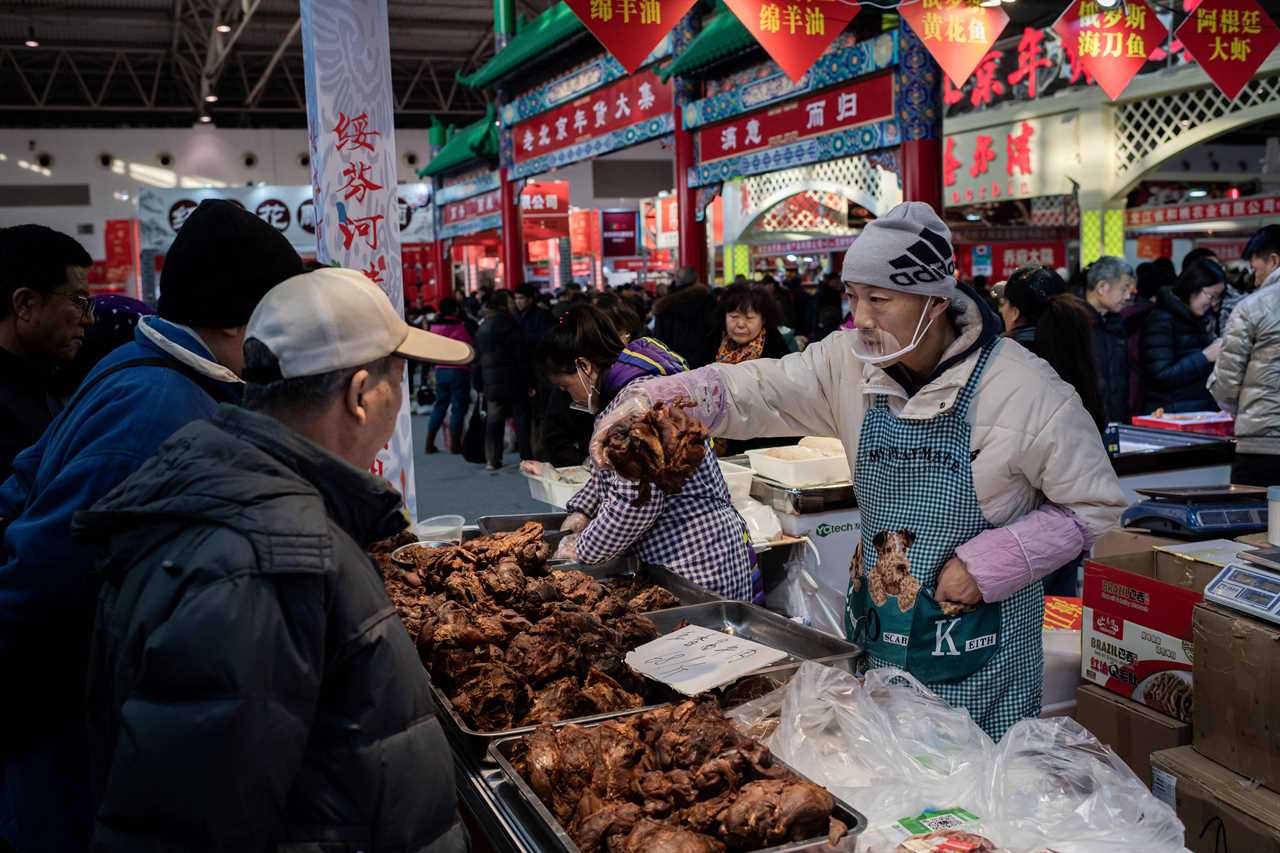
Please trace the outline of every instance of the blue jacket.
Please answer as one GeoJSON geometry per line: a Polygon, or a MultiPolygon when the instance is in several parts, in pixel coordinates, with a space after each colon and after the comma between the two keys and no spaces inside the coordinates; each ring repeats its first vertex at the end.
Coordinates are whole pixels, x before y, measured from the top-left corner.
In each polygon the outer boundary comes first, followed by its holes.
{"type": "Polygon", "coordinates": [[[18,850],[86,850],[92,824],[89,809],[89,758],[83,711],[89,647],[99,585],[94,551],[71,540],[72,515],[86,510],[138,469],[171,434],[190,422],[211,416],[220,402],[237,402],[242,386],[191,331],[153,316],[141,320],[134,341],[109,354],[87,377],[85,386],[114,365],[141,359],[165,358],[183,363],[211,381],[199,384],[178,371],[155,366],[136,366],[109,375],[56,418],[37,443],[14,459],[14,473],[0,489],[0,525],[6,524],[0,561],[0,683],[22,688],[0,705],[0,836],[18,850]]]}

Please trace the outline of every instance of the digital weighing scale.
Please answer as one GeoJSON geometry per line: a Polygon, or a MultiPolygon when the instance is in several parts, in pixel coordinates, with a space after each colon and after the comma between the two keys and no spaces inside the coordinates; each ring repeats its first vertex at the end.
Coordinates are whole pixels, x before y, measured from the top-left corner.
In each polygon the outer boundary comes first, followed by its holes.
{"type": "Polygon", "coordinates": [[[1227,565],[1206,587],[1205,598],[1213,602],[1280,625],[1280,548],[1266,551],[1241,552],[1241,561],[1227,565]]]}
{"type": "Polygon", "coordinates": [[[1187,538],[1232,538],[1266,530],[1268,521],[1267,490],[1259,487],[1241,486],[1191,486],[1193,487],[1137,489],[1138,493],[1148,498],[1128,508],[1122,516],[1122,527],[1144,529],[1155,533],[1187,538]]]}

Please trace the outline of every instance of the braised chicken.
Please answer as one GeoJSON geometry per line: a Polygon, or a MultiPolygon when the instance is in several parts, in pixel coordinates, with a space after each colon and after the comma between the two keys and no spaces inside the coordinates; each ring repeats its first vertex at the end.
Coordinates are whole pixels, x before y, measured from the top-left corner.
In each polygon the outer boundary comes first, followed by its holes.
{"type": "Polygon", "coordinates": [[[684,410],[695,405],[691,400],[681,400],[671,403],[657,402],[649,411],[611,426],[604,439],[604,453],[619,476],[640,485],[634,504],[640,506],[650,502],[654,485],[667,495],[678,494],[704,461],[708,432],[701,423],[687,415],[684,410]]]}

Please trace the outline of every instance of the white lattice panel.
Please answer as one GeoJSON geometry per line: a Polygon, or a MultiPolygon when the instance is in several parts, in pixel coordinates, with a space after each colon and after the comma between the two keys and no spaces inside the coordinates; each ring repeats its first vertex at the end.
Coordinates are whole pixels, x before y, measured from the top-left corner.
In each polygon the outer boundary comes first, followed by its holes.
{"type": "Polygon", "coordinates": [[[1208,123],[1254,107],[1280,104],[1280,74],[1251,79],[1233,102],[1211,85],[1198,89],[1167,94],[1123,103],[1115,111],[1116,176],[1123,180],[1141,174],[1133,170],[1142,166],[1144,160],[1159,148],[1208,123]]]}
{"type": "Polygon", "coordinates": [[[839,187],[845,195],[880,216],[902,201],[902,194],[895,175],[880,168],[864,155],[856,155],[851,157],[747,177],[741,180],[745,206],[748,210],[757,213],[804,188],[839,187]]]}

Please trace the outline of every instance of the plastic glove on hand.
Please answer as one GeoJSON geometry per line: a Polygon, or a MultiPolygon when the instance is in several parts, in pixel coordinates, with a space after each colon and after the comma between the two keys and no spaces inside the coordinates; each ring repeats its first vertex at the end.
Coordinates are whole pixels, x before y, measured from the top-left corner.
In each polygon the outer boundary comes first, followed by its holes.
{"type": "Polygon", "coordinates": [[[576,546],[576,532],[562,539],[553,556],[552,560],[559,560],[576,561],[577,557],[576,546]]]}
{"type": "Polygon", "coordinates": [[[977,583],[962,560],[954,557],[947,562],[939,573],[934,596],[939,606],[945,614],[952,615],[973,610],[983,602],[981,591],[977,583]]]}
{"type": "Polygon", "coordinates": [[[569,531],[573,533],[578,533],[585,529],[591,521],[590,517],[580,512],[571,512],[562,524],[560,528],[561,531],[569,531]]]}
{"type": "Polygon", "coordinates": [[[653,403],[649,396],[640,389],[623,391],[622,396],[613,409],[597,418],[590,443],[589,454],[596,467],[602,470],[608,470],[612,468],[604,449],[605,439],[610,429],[616,424],[629,421],[646,413],[652,409],[653,403]]]}

